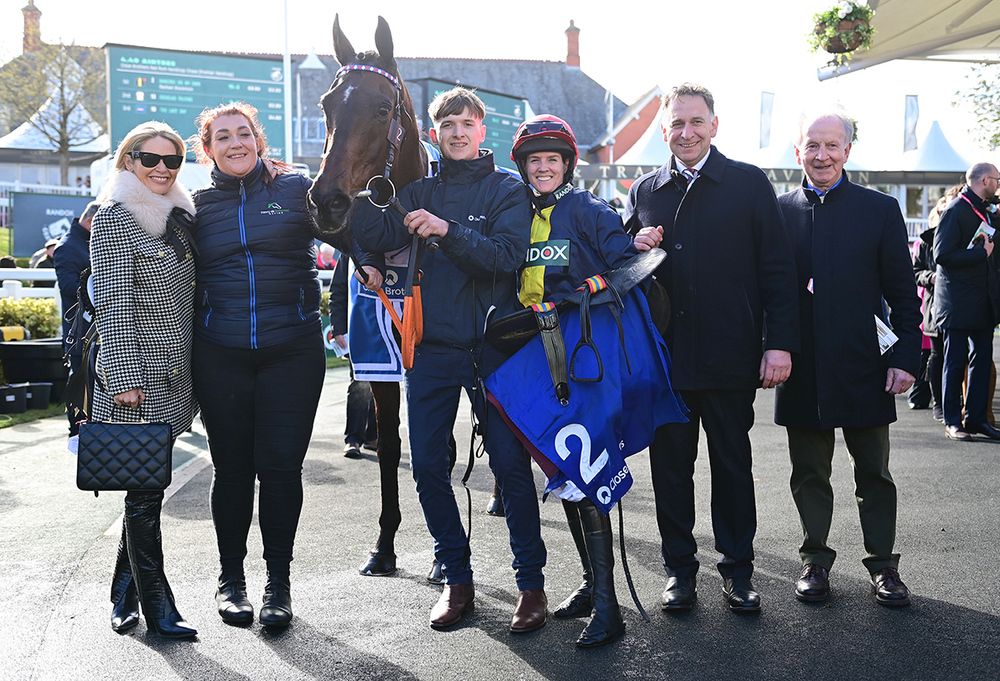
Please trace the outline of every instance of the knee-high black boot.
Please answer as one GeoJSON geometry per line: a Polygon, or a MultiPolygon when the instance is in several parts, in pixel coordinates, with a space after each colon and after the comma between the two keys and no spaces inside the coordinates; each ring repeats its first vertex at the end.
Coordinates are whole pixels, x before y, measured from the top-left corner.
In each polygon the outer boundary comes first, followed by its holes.
{"type": "Polygon", "coordinates": [[[138,624],[140,615],[137,594],[132,574],[127,545],[125,524],[123,520],[122,532],[117,555],[111,590],[111,601],[113,605],[111,617],[111,628],[118,633],[124,633],[138,624]]]}
{"type": "Polygon", "coordinates": [[[584,531],[586,546],[593,574],[593,598],[594,612],[590,621],[581,634],[576,643],[577,647],[587,648],[599,646],[610,642],[622,635],[625,629],[614,587],[614,563],[612,531],[609,516],[596,507],[590,500],[585,499],[577,504],[584,531]]]}
{"type": "Polygon", "coordinates": [[[579,553],[583,569],[583,583],[561,603],[557,607],[553,612],[553,616],[557,618],[574,618],[590,616],[593,608],[593,576],[582,524],[578,503],[563,500],[562,505],[567,518],[572,537],[579,553]]]}
{"type": "Polygon", "coordinates": [[[125,516],[127,547],[134,580],[148,629],[168,638],[189,638],[197,635],[197,631],[183,620],[175,605],[173,595],[164,573],[161,535],[160,530],[160,514],[163,496],[162,492],[128,492],[125,501],[125,516]]]}

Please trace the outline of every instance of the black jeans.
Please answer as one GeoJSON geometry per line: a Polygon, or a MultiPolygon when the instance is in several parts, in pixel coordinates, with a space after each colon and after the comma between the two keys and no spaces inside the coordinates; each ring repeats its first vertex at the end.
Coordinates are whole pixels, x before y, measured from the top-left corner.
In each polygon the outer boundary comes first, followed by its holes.
{"type": "Polygon", "coordinates": [[[242,566],[253,509],[255,477],[260,481],[259,519],[264,549],[263,555],[270,568],[285,566],[292,560],[292,550],[303,498],[301,471],[311,434],[325,373],[325,353],[321,335],[317,332],[275,347],[256,349],[228,348],[195,338],[193,356],[194,383],[208,437],[215,473],[210,497],[222,568],[235,570],[242,566]]]}

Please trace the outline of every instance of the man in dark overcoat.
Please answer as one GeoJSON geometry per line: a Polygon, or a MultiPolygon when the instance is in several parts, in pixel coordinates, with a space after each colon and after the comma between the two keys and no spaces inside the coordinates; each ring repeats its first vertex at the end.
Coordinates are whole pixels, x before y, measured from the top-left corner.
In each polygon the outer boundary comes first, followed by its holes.
{"type": "Polygon", "coordinates": [[[950,439],[969,442],[973,433],[1000,440],[1000,431],[988,423],[987,410],[992,396],[989,392],[994,327],[997,323],[998,292],[994,289],[996,282],[996,260],[991,257],[994,248],[992,235],[988,234],[993,228],[987,200],[996,195],[1000,181],[1000,174],[993,164],[977,163],[966,172],[967,186],[944,211],[934,237],[934,257],[937,269],[934,312],[938,327],[944,334],[943,399],[946,435],[950,439]],[[962,385],[966,363],[969,367],[965,406],[965,422],[962,421],[962,385]]]}
{"type": "Polygon", "coordinates": [[[785,380],[791,369],[791,352],[798,350],[798,317],[793,256],[770,182],[759,168],[728,159],[710,143],[718,128],[712,94],[700,85],[684,84],[664,96],[661,124],[672,155],[663,167],[638,179],[631,188],[625,216],[630,230],[661,229],[667,258],[655,276],[665,287],[672,303],[671,320],[665,339],[672,355],[672,380],[691,412],[689,423],[666,425],[658,429],[651,450],[651,469],[664,563],[668,578],[661,605],[665,611],[691,609],[696,599],[697,546],[692,533],[695,519],[693,474],[701,426],[706,432],[712,476],[712,520],[725,600],[735,612],[759,612],[761,599],[752,584],[756,514],[749,433],[754,421],[753,404],[757,387],[771,388],[785,380]]]}
{"type": "Polygon", "coordinates": [[[803,568],[794,593],[800,601],[823,601],[829,596],[829,576],[837,552],[827,545],[833,510],[833,491],[830,483],[835,428],[841,428],[853,464],[857,499],[866,553],[863,563],[869,571],[877,602],[891,607],[909,604],[909,592],[897,573],[899,554],[894,552],[897,493],[889,468],[889,423],[896,421],[895,398],[910,388],[920,362],[920,313],[905,224],[896,199],[852,183],[842,168],[849,157],[854,131],[853,121],[837,113],[804,120],[795,154],[804,171],[803,186],[777,199],[796,250],[802,351],[794,357],[791,377],[776,391],[775,422],[786,427],[792,468],[791,489],[805,535],[800,551],[803,568]],[[885,322],[898,339],[885,351],[880,344],[879,322],[885,322]]]}

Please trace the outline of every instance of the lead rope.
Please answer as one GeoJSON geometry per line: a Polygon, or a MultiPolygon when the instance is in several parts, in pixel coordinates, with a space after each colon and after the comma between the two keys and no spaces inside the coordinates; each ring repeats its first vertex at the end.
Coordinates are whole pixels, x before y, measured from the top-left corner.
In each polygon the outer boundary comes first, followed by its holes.
{"type": "Polygon", "coordinates": [[[622,503],[620,499],[618,503],[620,550],[623,569],[631,597],[638,611],[646,623],[650,623],[650,618],[640,602],[627,562],[622,503]]]}

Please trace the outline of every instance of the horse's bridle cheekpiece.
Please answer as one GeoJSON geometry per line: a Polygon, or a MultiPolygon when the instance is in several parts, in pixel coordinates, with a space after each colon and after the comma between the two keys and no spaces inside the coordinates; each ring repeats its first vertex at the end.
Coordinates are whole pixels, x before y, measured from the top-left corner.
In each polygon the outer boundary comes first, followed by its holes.
{"type": "Polygon", "coordinates": [[[358,71],[375,73],[387,79],[393,86],[395,90],[395,102],[393,118],[389,126],[387,134],[388,145],[387,156],[383,176],[388,181],[397,155],[402,145],[405,135],[405,130],[401,124],[402,116],[402,89],[399,79],[390,72],[375,66],[364,64],[349,64],[340,68],[335,76],[335,80],[347,75],[353,71],[358,71]]]}

